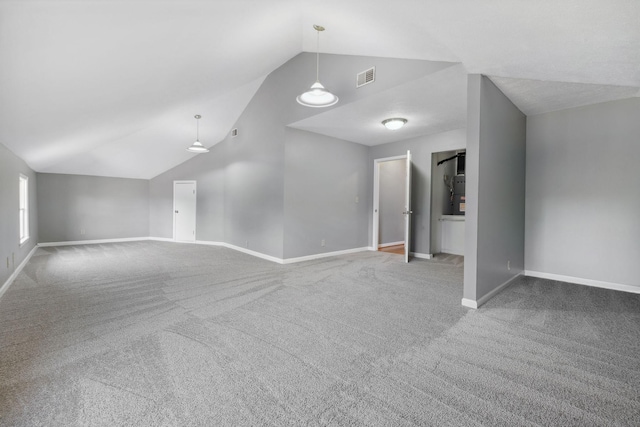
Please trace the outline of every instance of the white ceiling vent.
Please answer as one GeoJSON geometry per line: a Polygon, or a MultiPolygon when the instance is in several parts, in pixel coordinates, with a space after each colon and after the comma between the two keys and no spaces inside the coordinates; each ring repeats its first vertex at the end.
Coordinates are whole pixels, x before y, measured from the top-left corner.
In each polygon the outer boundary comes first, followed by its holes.
{"type": "Polygon", "coordinates": [[[369,69],[357,74],[357,83],[356,87],[358,88],[375,81],[375,67],[373,67],[369,69]]]}
{"type": "Polygon", "coordinates": [[[236,137],[238,134],[238,130],[239,129],[236,128],[232,129],[231,134],[232,137],[236,137]]]}

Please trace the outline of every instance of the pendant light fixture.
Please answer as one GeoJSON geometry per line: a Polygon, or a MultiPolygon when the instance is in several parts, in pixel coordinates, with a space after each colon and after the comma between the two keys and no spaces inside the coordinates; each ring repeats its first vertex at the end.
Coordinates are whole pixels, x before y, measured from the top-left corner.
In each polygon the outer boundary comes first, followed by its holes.
{"type": "Polygon", "coordinates": [[[382,123],[387,129],[392,130],[397,130],[401,128],[407,123],[407,119],[401,118],[388,118],[390,119],[383,120],[382,123]]]}
{"type": "Polygon", "coordinates": [[[304,106],[318,108],[331,106],[337,103],[339,99],[337,96],[326,90],[319,80],[319,36],[320,32],[325,30],[325,28],[319,25],[312,25],[317,32],[317,57],[316,78],[316,82],[312,85],[310,89],[297,97],[297,102],[304,106]]]}
{"type": "Polygon", "coordinates": [[[200,153],[205,153],[210,151],[199,142],[199,124],[198,120],[202,117],[200,115],[196,115],[193,117],[195,117],[197,125],[197,137],[195,142],[189,147],[186,150],[190,152],[199,154],[200,153]]]}

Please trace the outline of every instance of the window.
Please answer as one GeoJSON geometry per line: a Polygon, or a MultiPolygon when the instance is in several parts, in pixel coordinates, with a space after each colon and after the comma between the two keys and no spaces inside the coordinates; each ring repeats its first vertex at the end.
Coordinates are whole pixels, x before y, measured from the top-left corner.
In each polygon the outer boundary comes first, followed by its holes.
{"type": "Polygon", "coordinates": [[[20,244],[25,243],[29,238],[29,222],[28,199],[28,177],[20,174],[19,181],[19,224],[20,244]]]}

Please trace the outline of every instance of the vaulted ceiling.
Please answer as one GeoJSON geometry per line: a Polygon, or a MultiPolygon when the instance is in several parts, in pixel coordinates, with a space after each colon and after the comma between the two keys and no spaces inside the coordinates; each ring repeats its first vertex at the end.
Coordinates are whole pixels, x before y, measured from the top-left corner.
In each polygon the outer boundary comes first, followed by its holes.
{"type": "Polygon", "coordinates": [[[466,73],[485,73],[526,114],[535,114],[640,95],[640,2],[633,0],[572,0],[550,1],[500,0],[401,0],[391,1],[297,0],[170,0],[0,1],[0,142],[26,161],[35,171],[141,178],[150,178],[194,156],[184,150],[195,138],[195,114],[201,114],[200,140],[209,147],[223,140],[266,76],[297,54],[316,50],[316,34],[311,25],[317,23],[327,27],[320,40],[320,51],[326,53],[453,62],[453,66],[419,80],[373,95],[371,101],[361,100],[324,109],[291,126],[370,145],[394,141],[465,125],[466,73]],[[404,131],[390,132],[381,127],[377,118],[386,114],[412,117],[404,131]],[[336,117],[349,125],[336,126],[336,117]]]}

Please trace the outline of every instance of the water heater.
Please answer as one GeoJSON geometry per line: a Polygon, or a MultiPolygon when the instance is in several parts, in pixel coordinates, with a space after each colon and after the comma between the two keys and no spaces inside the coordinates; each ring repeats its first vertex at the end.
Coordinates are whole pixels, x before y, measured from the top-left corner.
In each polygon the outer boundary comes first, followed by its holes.
{"type": "MultiPolygon", "coordinates": [[[[453,215],[465,215],[466,207],[465,182],[465,175],[456,175],[453,180],[453,215]]],[[[464,156],[461,157],[464,159],[464,156]]]]}

